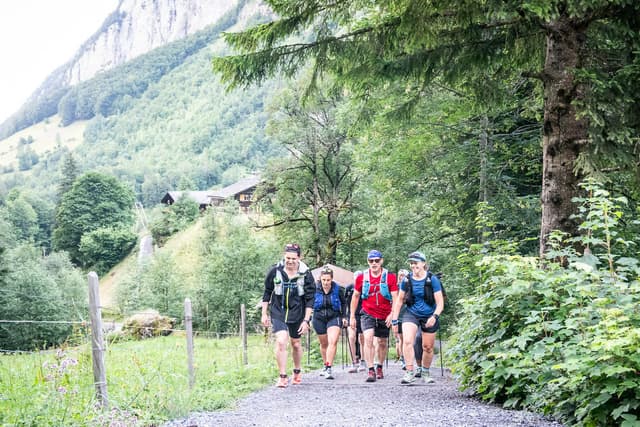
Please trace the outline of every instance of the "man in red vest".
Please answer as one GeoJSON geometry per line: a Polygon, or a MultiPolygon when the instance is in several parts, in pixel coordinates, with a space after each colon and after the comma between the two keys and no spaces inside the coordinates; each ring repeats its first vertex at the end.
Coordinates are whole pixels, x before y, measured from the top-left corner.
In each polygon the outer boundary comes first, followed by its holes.
{"type": "Polygon", "coordinates": [[[389,336],[389,327],[391,320],[392,299],[397,297],[398,290],[396,276],[382,267],[384,260],[381,252],[377,250],[370,250],[366,258],[370,268],[355,279],[354,291],[351,303],[350,327],[356,329],[356,323],[355,314],[359,299],[362,298],[361,323],[364,339],[363,357],[367,363],[368,371],[366,382],[373,382],[384,377],[382,368],[387,352],[387,340],[389,336]],[[377,364],[374,368],[374,360],[377,352],[377,364]],[[374,349],[374,337],[378,345],[374,349]]]}

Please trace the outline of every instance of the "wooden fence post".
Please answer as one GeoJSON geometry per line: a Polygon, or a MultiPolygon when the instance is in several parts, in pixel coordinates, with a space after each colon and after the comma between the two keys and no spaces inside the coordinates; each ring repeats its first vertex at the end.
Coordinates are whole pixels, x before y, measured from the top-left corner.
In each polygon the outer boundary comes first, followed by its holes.
{"type": "Polygon", "coordinates": [[[195,381],[194,367],[193,356],[193,344],[192,321],[192,308],[190,299],[186,298],[184,303],[185,311],[185,323],[187,346],[188,373],[189,377],[189,388],[193,388],[195,381]]]}
{"type": "Polygon", "coordinates": [[[243,364],[246,365],[248,364],[247,343],[246,317],[246,311],[245,304],[241,304],[240,310],[241,312],[240,324],[241,330],[241,335],[243,354],[243,364]]]}
{"type": "Polygon", "coordinates": [[[96,396],[99,403],[103,408],[108,407],[108,400],[106,376],[104,361],[104,344],[101,311],[99,296],[99,286],[98,277],[96,273],[92,271],[88,274],[89,294],[89,303],[92,338],[92,353],[94,382],[96,389],[96,396]]]}

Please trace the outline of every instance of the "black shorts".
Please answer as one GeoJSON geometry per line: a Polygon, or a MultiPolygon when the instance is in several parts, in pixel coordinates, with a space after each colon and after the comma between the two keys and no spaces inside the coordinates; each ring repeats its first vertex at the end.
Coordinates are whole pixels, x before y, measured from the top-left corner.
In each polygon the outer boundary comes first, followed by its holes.
{"type": "Polygon", "coordinates": [[[283,330],[287,330],[290,338],[296,339],[302,336],[297,332],[303,320],[297,323],[286,323],[282,320],[271,318],[272,325],[272,329],[273,333],[275,333],[283,330]]]}
{"type": "Polygon", "coordinates": [[[337,327],[341,328],[342,322],[339,316],[328,319],[322,317],[318,317],[314,316],[312,320],[312,324],[315,331],[317,335],[323,335],[327,334],[328,327],[337,327]]]}
{"type": "Polygon", "coordinates": [[[389,328],[385,325],[385,320],[377,319],[373,317],[368,314],[363,312],[361,316],[361,325],[363,331],[370,329],[374,329],[374,336],[381,338],[389,338],[389,328]]]}
{"type": "Polygon", "coordinates": [[[439,320],[437,317],[435,323],[432,327],[428,328],[425,325],[429,318],[417,318],[414,314],[407,310],[402,317],[402,321],[406,323],[412,323],[419,327],[423,333],[434,333],[438,331],[439,327],[439,320]]]}

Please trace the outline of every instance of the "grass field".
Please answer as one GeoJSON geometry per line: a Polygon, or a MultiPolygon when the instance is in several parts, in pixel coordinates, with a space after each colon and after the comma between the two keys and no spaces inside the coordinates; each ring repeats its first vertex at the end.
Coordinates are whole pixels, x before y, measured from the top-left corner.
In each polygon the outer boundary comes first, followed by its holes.
{"type": "Polygon", "coordinates": [[[5,139],[0,141],[0,167],[13,167],[14,171],[18,171],[18,162],[17,158],[19,142],[22,138],[26,140],[30,137],[34,140],[28,146],[41,158],[47,154],[52,152],[59,147],[66,147],[71,151],[82,143],[84,131],[88,121],[78,121],[66,127],[59,126],[60,121],[60,117],[56,116],[52,116],[45,120],[21,131],[5,139]]]}
{"type": "Polygon", "coordinates": [[[92,426],[105,425],[140,426],[157,425],[163,421],[181,417],[192,411],[218,409],[232,406],[237,399],[255,390],[272,383],[277,375],[272,343],[266,342],[264,336],[250,336],[248,344],[248,366],[242,363],[241,343],[239,337],[220,339],[196,337],[194,341],[195,386],[190,390],[187,364],[186,337],[177,335],[138,341],[128,341],[108,344],[105,358],[109,410],[101,409],[97,404],[93,379],[91,349],[88,343],[57,351],[4,355],[0,356],[0,426],[92,426]]]}

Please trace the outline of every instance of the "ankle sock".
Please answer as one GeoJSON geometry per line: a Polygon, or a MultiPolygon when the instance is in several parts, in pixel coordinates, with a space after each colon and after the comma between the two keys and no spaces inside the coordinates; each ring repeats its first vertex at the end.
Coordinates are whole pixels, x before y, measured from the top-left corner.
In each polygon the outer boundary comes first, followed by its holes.
{"type": "Polygon", "coordinates": [[[299,369],[293,369],[293,373],[296,374],[298,374],[302,371],[299,369]]]}

